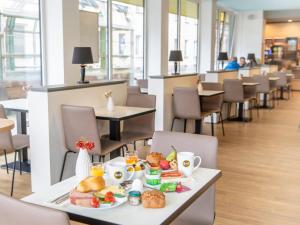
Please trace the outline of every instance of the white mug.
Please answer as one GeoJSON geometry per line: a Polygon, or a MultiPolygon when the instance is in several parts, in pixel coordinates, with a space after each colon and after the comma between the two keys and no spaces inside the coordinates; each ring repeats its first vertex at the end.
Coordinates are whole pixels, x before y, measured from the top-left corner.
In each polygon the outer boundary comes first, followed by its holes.
{"type": "Polygon", "coordinates": [[[184,176],[189,177],[192,175],[193,171],[197,169],[201,165],[201,161],[202,161],[200,156],[194,156],[196,155],[192,152],[179,152],[177,153],[178,171],[181,172],[184,176]],[[196,167],[195,165],[195,159],[198,158],[199,160],[199,162],[196,167]]]}
{"type": "Polygon", "coordinates": [[[132,179],[135,173],[134,167],[133,166],[129,166],[127,167],[125,162],[109,162],[107,166],[109,176],[112,181],[119,184],[125,181],[132,179]],[[132,171],[134,172],[130,173],[129,179],[128,177],[129,173],[127,170],[127,168],[132,168],[132,171]]]}

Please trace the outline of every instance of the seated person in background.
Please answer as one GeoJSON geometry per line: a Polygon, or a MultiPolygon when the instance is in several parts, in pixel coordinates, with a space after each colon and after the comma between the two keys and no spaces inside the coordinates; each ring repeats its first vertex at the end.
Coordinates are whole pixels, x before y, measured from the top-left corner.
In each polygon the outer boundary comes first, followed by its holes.
{"type": "Polygon", "coordinates": [[[242,68],[246,67],[246,61],[245,57],[240,57],[239,62],[240,68],[242,68]]]}
{"type": "Polygon", "coordinates": [[[254,67],[258,65],[257,61],[255,60],[257,59],[252,59],[251,61],[250,59],[247,65],[247,67],[254,67]]]}
{"type": "Polygon", "coordinates": [[[240,66],[237,62],[237,57],[232,57],[230,61],[225,68],[225,70],[237,70],[241,67],[240,66]]]}

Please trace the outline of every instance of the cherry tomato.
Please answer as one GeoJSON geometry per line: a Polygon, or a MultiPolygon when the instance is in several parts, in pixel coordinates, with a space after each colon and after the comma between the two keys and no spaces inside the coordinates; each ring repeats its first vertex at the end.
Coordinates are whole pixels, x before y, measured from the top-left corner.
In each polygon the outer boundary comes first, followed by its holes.
{"type": "Polygon", "coordinates": [[[106,202],[110,202],[111,203],[115,202],[115,201],[114,197],[106,196],[104,200],[106,202]]]}
{"type": "Polygon", "coordinates": [[[93,197],[90,202],[91,207],[96,208],[98,208],[100,203],[98,199],[95,197],[93,197]]]}
{"type": "Polygon", "coordinates": [[[113,192],[107,192],[105,195],[105,197],[113,197],[114,196],[113,192]]]}

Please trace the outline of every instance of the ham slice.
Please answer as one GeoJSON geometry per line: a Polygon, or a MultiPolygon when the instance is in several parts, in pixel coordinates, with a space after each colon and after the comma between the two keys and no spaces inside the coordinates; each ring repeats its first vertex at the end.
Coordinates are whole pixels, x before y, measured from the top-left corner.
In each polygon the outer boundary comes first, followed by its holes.
{"type": "Polygon", "coordinates": [[[84,207],[91,207],[90,202],[93,197],[93,192],[83,193],[79,192],[75,189],[70,192],[70,200],[71,204],[72,204],[84,207]]]}

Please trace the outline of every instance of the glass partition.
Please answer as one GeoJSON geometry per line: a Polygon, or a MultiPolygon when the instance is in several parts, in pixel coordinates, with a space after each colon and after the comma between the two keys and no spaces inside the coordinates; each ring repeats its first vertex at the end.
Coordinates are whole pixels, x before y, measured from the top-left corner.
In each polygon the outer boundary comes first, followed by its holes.
{"type": "Polygon", "coordinates": [[[25,86],[41,84],[41,69],[40,46],[40,35],[39,12],[39,0],[7,0],[1,1],[0,8],[0,87],[0,99],[10,99],[27,97],[24,88],[25,86]]]}

